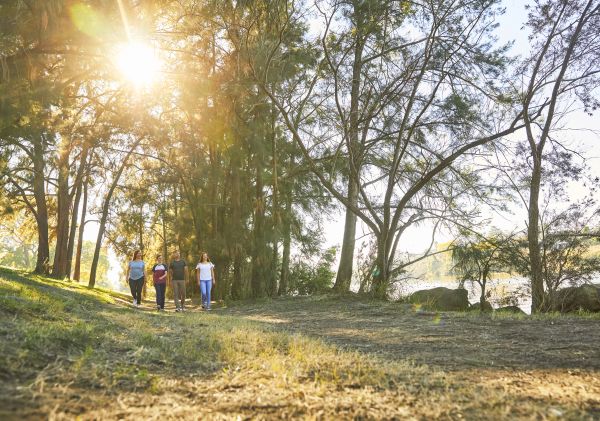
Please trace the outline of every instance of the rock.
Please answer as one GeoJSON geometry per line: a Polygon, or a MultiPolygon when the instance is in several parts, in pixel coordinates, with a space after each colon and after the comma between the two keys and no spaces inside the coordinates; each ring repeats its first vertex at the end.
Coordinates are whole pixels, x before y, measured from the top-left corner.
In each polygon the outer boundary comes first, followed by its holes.
{"type": "Polygon", "coordinates": [[[592,312],[600,312],[600,287],[597,285],[589,284],[585,284],[577,287],[565,287],[555,292],[553,299],[551,309],[554,311],[558,311],[564,313],[582,310],[592,312]]]}
{"type": "Polygon", "coordinates": [[[519,314],[526,314],[522,309],[517,306],[514,305],[510,305],[510,306],[501,307],[495,310],[498,312],[514,313],[519,314]]]}
{"type": "Polygon", "coordinates": [[[469,307],[468,294],[466,289],[451,289],[443,287],[440,287],[431,289],[415,291],[409,298],[409,302],[416,304],[420,304],[432,310],[447,311],[466,311],[469,307]]]}
{"type": "Polygon", "coordinates": [[[482,310],[480,302],[475,303],[470,305],[469,310],[476,311],[488,312],[492,312],[493,308],[491,304],[487,301],[485,301],[482,310]]]}

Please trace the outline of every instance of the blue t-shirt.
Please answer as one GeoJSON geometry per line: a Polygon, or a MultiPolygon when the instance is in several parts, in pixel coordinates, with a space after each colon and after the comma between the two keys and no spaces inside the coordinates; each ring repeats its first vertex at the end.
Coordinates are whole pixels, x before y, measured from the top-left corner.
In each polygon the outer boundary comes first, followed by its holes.
{"type": "Polygon", "coordinates": [[[129,267],[130,271],[129,278],[133,280],[141,279],[144,275],[144,271],[145,265],[143,261],[141,260],[135,260],[129,262],[129,267]]]}

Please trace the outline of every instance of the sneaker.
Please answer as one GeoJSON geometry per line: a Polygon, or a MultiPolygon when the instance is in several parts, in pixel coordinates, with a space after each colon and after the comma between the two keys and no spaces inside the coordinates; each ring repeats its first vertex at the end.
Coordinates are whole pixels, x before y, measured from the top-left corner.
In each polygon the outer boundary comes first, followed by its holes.
{"type": "Polygon", "coordinates": [[[177,312],[181,312],[182,310],[182,309],[178,307],[174,310],[177,312]]]}
{"type": "Polygon", "coordinates": [[[161,308],[158,304],[156,309],[158,310],[156,311],[159,311],[161,310],[161,308]]]}
{"type": "Polygon", "coordinates": [[[135,306],[139,305],[138,304],[136,299],[133,299],[133,305],[135,306]]]}

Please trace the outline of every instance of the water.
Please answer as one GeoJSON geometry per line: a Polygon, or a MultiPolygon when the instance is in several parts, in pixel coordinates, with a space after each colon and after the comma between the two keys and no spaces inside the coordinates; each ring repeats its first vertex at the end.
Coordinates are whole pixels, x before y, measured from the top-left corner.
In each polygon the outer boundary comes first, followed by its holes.
{"type": "MultiPolygon", "coordinates": [[[[487,281],[486,290],[490,295],[487,299],[495,309],[496,308],[508,305],[516,305],[529,315],[531,308],[531,298],[528,279],[521,277],[510,277],[512,278],[494,279],[487,281]]],[[[401,281],[396,284],[396,290],[392,298],[396,299],[405,296],[409,295],[418,290],[430,289],[438,287],[443,287],[454,289],[458,287],[458,282],[454,280],[413,280],[401,281]]],[[[467,289],[469,302],[473,304],[480,302],[480,288],[478,284],[468,282],[463,286],[467,289]]]]}

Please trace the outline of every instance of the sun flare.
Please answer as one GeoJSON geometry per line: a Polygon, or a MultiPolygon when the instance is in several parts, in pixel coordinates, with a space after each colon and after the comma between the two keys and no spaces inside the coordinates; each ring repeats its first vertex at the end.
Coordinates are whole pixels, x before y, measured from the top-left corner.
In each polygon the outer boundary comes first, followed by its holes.
{"type": "Polygon", "coordinates": [[[119,71],[122,73],[123,77],[138,87],[150,85],[157,80],[161,64],[155,50],[149,45],[139,42],[129,42],[118,47],[116,60],[119,71]]]}

